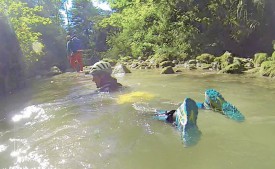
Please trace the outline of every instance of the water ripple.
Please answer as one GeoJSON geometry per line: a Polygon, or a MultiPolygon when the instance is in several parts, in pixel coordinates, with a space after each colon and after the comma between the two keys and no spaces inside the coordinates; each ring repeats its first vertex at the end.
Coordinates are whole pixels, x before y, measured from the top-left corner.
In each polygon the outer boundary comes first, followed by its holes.
{"type": "Polygon", "coordinates": [[[4,145],[0,145],[0,153],[5,151],[6,150],[8,146],[4,145]]]}
{"type": "MultiPolygon", "coordinates": [[[[25,108],[21,111],[20,112],[20,113],[13,116],[12,119],[13,122],[18,122],[24,119],[28,119],[33,115],[35,115],[33,119],[37,120],[38,122],[42,122],[47,120],[52,117],[50,116],[48,116],[43,108],[40,107],[35,105],[31,105],[33,106],[29,106],[25,108]]],[[[35,122],[27,122],[26,125],[31,125],[35,124],[35,122]]]]}

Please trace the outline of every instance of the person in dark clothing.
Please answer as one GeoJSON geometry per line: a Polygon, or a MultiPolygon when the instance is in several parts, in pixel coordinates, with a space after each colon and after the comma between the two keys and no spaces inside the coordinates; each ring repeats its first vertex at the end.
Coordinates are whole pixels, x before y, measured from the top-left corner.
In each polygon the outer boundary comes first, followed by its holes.
{"type": "Polygon", "coordinates": [[[94,81],[98,89],[98,92],[113,92],[119,90],[122,86],[121,84],[117,82],[117,79],[116,79],[111,76],[112,72],[112,69],[110,63],[102,61],[99,61],[93,65],[91,70],[90,73],[93,77],[93,83],[94,81]]]}
{"type": "Polygon", "coordinates": [[[67,56],[71,66],[75,71],[83,71],[82,53],[81,41],[74,35],[72,36],[68,35],[67,38],[67,56]]]}

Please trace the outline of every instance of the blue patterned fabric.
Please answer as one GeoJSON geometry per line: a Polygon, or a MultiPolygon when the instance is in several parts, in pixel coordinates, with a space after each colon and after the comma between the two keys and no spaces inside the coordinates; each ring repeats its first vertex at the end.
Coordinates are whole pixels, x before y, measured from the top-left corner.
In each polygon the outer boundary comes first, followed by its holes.
{"type": "Polygon", "coordinates": [[[227,117],[233,120],[241,122],[245,120],[245,118],[242,114],[235,106],[230,103],[226,101],[220,93],[214,89],[209,89],[205,91],[205,100],[203,104],[205,110],[206,109],[210,109],[221,113],[227,117]]]}

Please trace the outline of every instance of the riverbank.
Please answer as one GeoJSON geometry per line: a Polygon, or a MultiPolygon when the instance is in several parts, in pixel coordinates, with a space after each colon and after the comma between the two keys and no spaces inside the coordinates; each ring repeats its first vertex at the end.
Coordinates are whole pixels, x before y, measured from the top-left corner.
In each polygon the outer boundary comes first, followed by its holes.
{"type": "MultiPolygon", "coordinates": [[[[270,77],[271,78],[275,77],[275,52],[270,56],[266,53],[259,53],[255,54],[253,58],[242,58],[234,56],[231,52],[225,52],[222,56],[216,57],[210,54],[205,53],[198,56],[193,59],[187,59],[188,57],[181,60],[172,59],[168,57],[155,57],[157,58],[152,57],[148,59],[144,59],[140,58],[136,60],[133,60],[129,58],[125,59],[125,58],[118,62],[124,65],[131,69],[151,69],[160,68],[162,69],[161,74],[171,74],[185,70],[202,70],[207,72],[211,71],[216,73],[239,74],[246,74],[257,77],[258,76],[270,77]]],[[[113,65],[116,65],[117,60],[103,59],[109,62],[113,65]]]]}

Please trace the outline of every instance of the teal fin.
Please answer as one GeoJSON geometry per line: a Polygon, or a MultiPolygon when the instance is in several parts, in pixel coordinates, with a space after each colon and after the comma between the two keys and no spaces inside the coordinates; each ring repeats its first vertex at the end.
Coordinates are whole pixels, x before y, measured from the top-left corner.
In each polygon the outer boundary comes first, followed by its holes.
{"type": "Polygon", "coordinates": [[[233,120],[240,122],[244,121],[245,119],[244,115],[233,105],[227,102],[224,102],[222,106],[222,111],[224,115],[233,120]]]}
{"type": "Polygon", "coordinates": [[[205,109],[211,109],[211,110],[219,112],[229,118],[235,121],[241,122],[245,120],[245,118],[243,114],[233,105],[225,100],[221,94],[217,91],[214,89],[208,89],[207,91],[206,89],[205,96],[204,107],[209,107],[205,109]]]}
{"type": "Polygon", "coordinates": [[[186,98],[183,103],[176,111],[177,115],[176,122],[177,127],[181,132],[181,137],[185,147],[188,147],[196,145],[199,141],[201,136],[201,133],[197,126],[198,107],[195,101],[189,98],[186,98]]]}

